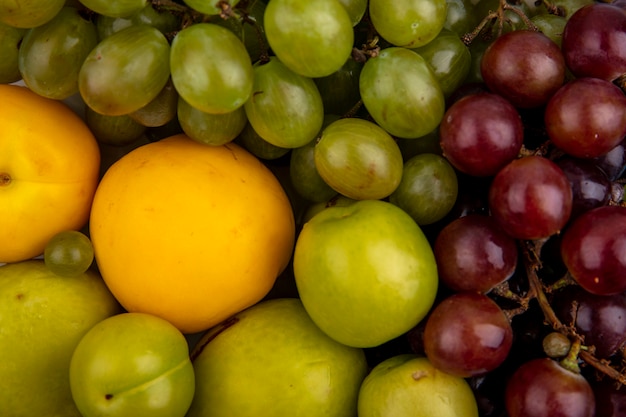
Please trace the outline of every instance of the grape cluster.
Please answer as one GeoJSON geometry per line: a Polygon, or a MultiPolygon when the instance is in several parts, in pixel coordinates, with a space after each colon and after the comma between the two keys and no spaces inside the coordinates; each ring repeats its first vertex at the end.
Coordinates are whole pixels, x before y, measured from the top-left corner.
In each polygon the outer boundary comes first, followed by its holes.
{"type": "Polygon", "coordinates": [[[430,239],[442,282],[436,306],[422,323],[402,337],[366,351],[372,366],[397,353],[423,354],[438,368],[472,383],[482,416],[617,416],[626,399],[626,374],[621,372],[626,349],[626,208],[623,200],[626,153],[626,2],[598,3],[591,0],[522,1],[488,0],[396,0],[210,0],[79,0],[38,0],[15,9],[12,2],[0,3],[0,83],[22,82],[39,95],[61,101],[77,97],[85,104],[85,119],[103,148],[118,157],[134,147],[180,132],[211,147],[237,141],[282,176],[301,224],[325,207],[369,199],[387,200],[409,213],[430,239]]]}

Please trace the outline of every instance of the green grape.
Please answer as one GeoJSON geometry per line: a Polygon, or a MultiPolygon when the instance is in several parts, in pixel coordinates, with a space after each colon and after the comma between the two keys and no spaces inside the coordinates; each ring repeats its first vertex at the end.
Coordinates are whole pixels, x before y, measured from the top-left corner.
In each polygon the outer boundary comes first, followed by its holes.
{"type": "Polygon", "coordinates": [[[208,145],[217,146],[230,142],[236,138],[242,131],[247,123],[247,119],[243,107],[238,108],[229,113],[225,113],[217,114],[204,112],[192,106],[179,96],[178,101],[177,110],[178,120],[184,132],[191,138],[197,141],[208,145]]]}
{"type": "Polygon", "coordinates": [[[365,14],[367,10],[368,0],[339,0],[346,10],[352,22],[353,26],[356,26],[361,20],[365,14]]]}
{"type": "Polygon", "coordinates": [[[482,56],[489,45],[493,42],[494,38],[486,39],[481,36],[476,37],[468,47],[470,52],[471,58],[470,70],[469,71],[465,81],[467,83],[482,83],[483,81],[481,67],[482,56]]]}
{"type": "Polygon", "coordinates": [[[432,41],[421,47],[412,49],[425,59],[432,69],[445,97],[449,97],[465,80],[470,70],[471,64],[471,55],[467,46],[464,44],[456,33],[446,29],[442,29],[438,35],[432,41]]]}
{"type": "MultiPolygon", "coordinates": [[[[298,194],[307,200],[313,202],[326,202],[338,193],[324,181],[320,175],[315,164],[315,149],[317,142],[317,138],[307,144],[301,147],[293,149],[290,156],[290,162],[289,166],[291,183],[298,194]]],[[[339,119],[339,116],[331,115],[326,115],[324,119],[322,130],[331,123],[339,119]]]]}
{"type": "Polygon", "coordinates": [[[276,146],[284,148],[296,148],[304,145],[314,139],[322,127],[324,116],[323,102],[318,89],[312,79],[296,74],[275,57],[271,57],[268,63],[257,63],[254,67],[254,91],[251,97],[244,106],[248,120],[256,132],[265,140],[276,146]]]}
{"type": "Polygon", "coordinates": [[[44,263],[51,271],[58,275],[69,277],[77,276],[85,272],[91,265],[94,259],[94,250],[90,239],[84,234],[79,231],[70,230],[60,232],[53,236],[48,242],[44,250],[44,263]]]}
{"type": "Polygon", "coordinates": [[[166,11],[157,11],[151,4],[147,4],[143,9],[127,17],[114,17],[102,15],[97,15],[95,19],[96,28],[99,40],[101,40],[127,27],[140,24],[144,24],[153,26],[160,30],[164,35],[175,31],[179,29],[181,24],[181,18],[174,14],[166,11]]]}
{"type": "Polygon", "coordinates": [[[253,70],[251,60],[245,47],[239,38],[231,31],[221,26],[210,23],[199,23],[187,27],[179,32],[172,42],[170,59],[172,80],[177,91],[190,105],[202,111],[210,113],[228,113],[233,111],[244,104],[251,95],[253,83],[253,70]]]}
{"type": "Polygon", "coordinates": [[[148,4],[148,0],[79,0],[83,5],[89,9],[99,14],[112,17],[128,17],[140,11],[148,4]]]}
{"type": "Polygon", "coordinates": [[[17,28],[0,22],[0,46],[0,83],[4,84],[13,83],[19,81],[22,77],[19,70],[18,58],[19,48],[24,36],[27,32],[27,29],[17,28]]]}
{"type": "Polygon", "coordinates": [[[346,61],[346,62],[339,70],[325,77],[315,78],[314,81],[321,95],[325,113],[330,114],[343,115],[352,109],[360,101],[359,82],[359,78],[363,64],[362,64],[351,58],[346,61]]]}
{"type": "Polygon", "coordinates": [[[472,0],[447,0],[447,11],[446,20],[443,27],[455,33],[460,37],[470,32],[481,22],[483,16],[479,16],[475,13],[474,8],[476,2],[472,0]]]}
{"type": "Polygon", "coordinates": [[[384,129],[392,135],[402,138],[417,138],[425,135],[432,131],[439,125],[445,110],[445,99],[436,77],[429,65],[420,55],[409,49],[398,47],[384,48],[377,57],[368,60],[361,71],[360,80],[360,91],[363,103],[374,120],[384,129]]]}
{"type": "Polygon", "coordinates": [[[211,22],[229,29],[239,37],[247,50],[252,62],[259,60],[266,52],[267,39],[263,25],[263,17],[266,7],[266,3],[261,0],[252,0],[247,3],[245,10],[246,18],[233,16],[226,19],[218,18],[211,20],[211,22]]]}
{"type": "Polygon", "coordinates": [[[543,33],[560,47],[561,47],[563,31],[568,18],[548,13],[542,13],[534,16],[530,19],[537,27],[543,33]]]}
{"type": "Polygon", "coordinates": [[[374,123],[363,119],[351,118],[344,118],[333,122],[324,129],[316,145],[314,154],[315,164],[320,175],[326,183],[339,193],[347,197],[358,200],[385,198],[393,192],[401,181],[403,164],[402,154],[394,139],[384,130],[374,123]]]}
{"type": "Polygon", "coordinates": [[[60,100],[65,99],[79,92],[78,79],[81,66],[91,51],[98,43],[94,24],[90,21],[83,18],[77,9],[72,7],[64,7],[53,19],[43,25],[30,29],[24,38],[20,47],[18,64],[24,82],[31,90],[44,97],[60,100]]]}
{"type": "Polygon", "coordinates": [[[87,125],[98,141],[98,142],[114,146],[125,146],[136,141],[145,133],[147,128],[137,122],[128,115],[110,116],[100,114],[88,107],[85,108],[85,120],[87,125]]]}
{"type": "Polygon", "coordinates": [[[201,13],[209,15],[221,15],[224,11],[224,7],[230,6],[231,8],[235,6],[239,3],[239,0],[183,0],[187,5],[193,9],[201,13]]]}
{"type": "Polygon", "coordinates": [[[555,0],[551,2],[551,4],[561,10],[561,11],[566,19],[570,19],[568,18],[579,9],[584,6],[595,3],[595,0],[555,0]]]}
{"type": "Polygon", "coordinates": [[[369,14],[374,27],[382,37],[393,45],[411,48],[422,46],[434,39],[446,22],[447,8],[446,0],[395,0],[391,2],[386,0],[369,0],[369,14]]]}
{"type": "Polygon", "coordinates": [[[54,18],[58,12],[62,9],[65,4],[65,0],[4,0],[0,2],[0,22],[18,28],[31,28],[39,26],[46,23],[54,18]]]}
{"type": "Polygon", "coordinates": [[[434,223],[444,218],[454,206],[458,193],[458,180],[454,169],[451,165],[443,156],[429,153],[425,153],[414,156],[404,163],[402,179],[398,187],[389,197],[389,201],[407,212],[420,226],[434,223]]]}
{"type": "Polygon", "coordinates": [[[129,114],[129,116],[139,123],[147,127],[157,127],[162,126],[171,121],[177,115],[178,95],[170,79],[166,84],[158,95],[150,102],[145,106],[129,114]]]}
{"type": "Polygon", "coordinates": [[[266,160],[274,160],[286,155],[290,149],[277,146],[263,139],[248,122],[240,134],[236,139],[237,144],[238,143],[258,158],[266,160]]]}
{"type": "Polygon", "coordinates": [[[79,93],[87,105],[97,112],[106,115],[122,115],[131,113],[145,106],[157,96],[166,84],[170,75],[169,66],[170,46],[164,35],[156,28],[146,25],[139,25],[126,28],[101,41],[90,53],[81,68],[79,75],[79,93]]]}
{"type": "Polygon", "coordinates": [[[404,161],[406,161],[417,155],[425,153],[432,153],[440,155],[444,155],[440,143],[439,130],[438,128],[422,137],[409,139],[399,138],[396,141],[402,153],[404,161]]]}
{"type": "Polygon", "coordinates": [[[336,0],[273,0],[268,3],[264,17],[264,25],[269,45],[276,56],[291,70],[301,75],[312,78],[330,75],[342,67],[351,54],[354,41],[354,33],[351,19],[343,5],[336,0]]]}

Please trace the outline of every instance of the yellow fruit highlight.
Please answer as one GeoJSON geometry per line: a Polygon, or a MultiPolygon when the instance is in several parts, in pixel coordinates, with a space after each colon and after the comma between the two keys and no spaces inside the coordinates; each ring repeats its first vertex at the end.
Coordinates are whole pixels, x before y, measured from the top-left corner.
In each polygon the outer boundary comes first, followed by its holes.
{"type": "Polygon", "coordinates": [[[295,223],[290,201],[277,179],[256,157],[237,145],[208,146],[194,141],[181,134],[142,146],[125,155],[107,170],[98,188],[94,199],[90,223],[90,231],[97,263],[105,281],[120,303],[129,311],[153,314],[169,321],[185,333],[199,333],[262,299],[272,287],[278,275],[286,268],[291,256],[295,239],[295,223]]]}
{"type": "Polygon", "coordinates": [[[86,225],[98,180],[100,164],[100,153],[96,140],[83,121],[66,105],[58,101],[41,97],[24,87],[0,84],[0,97],[2,109],[0,113],[0,243],[0,263],[11,263],[26,260],[42,254],[47,241],[58,232],[66,230],[77,230],[86,225]]]}

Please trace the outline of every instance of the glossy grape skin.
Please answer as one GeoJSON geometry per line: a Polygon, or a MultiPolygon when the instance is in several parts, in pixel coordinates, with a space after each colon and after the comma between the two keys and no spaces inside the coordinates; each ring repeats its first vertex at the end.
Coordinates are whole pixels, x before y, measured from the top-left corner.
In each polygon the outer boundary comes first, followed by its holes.
{"type": "Polygon", "coordinates": [[[516,269],[518,261],[518,251],[516,241],[502,230],[492,217],[478,214],[470,214],[459,218],[447,224],[438,234],[433,247],[438,266],[439,276],[442,282],[451,289],[455,291],[473,291],[487,294],[493,287],[510,278],[516,269]]]}
{"type": "Polygon", "coordinates": [[[562,236],[561,249],[561,256],[571,276],[586,290],[593,294],[602,295],[612,295],[626,291],[626,259],[624,255],[626,246],[626,207],[616,206],[604,206],[588,211],[577,218],[569,225],[562,236]]]}
{"type": "Polygon", "coordinates": [[[468,48],[456,33],[444,28],[439,33],[434,39],[425,45],[417,48],[412,49],[425,59],[431,67],[445,97],[447,97],[461,85],[465,80],[469,72],[471,63],[471,55],[468,48]]]}
{"type": "Polygon", "coordinates": [[[458,100],[448,108],[439,127],[441,144],[444,154],[454,167],[460,171],[473,176],[493,176],[504,166],[517,157],[523,142],[523,128],[522,121],[518,112],[512,104],[500,96],[492,93],[479,93],[467,95],[458,100]]]}
{"type": "Polygon", "coordinates": [[[553,162],[546,158],[539,156],[528,156],[514,160],[497,173],[490,186],[488,200],[492,215],[504,230],[510,235],[516,238],[529,240],[545,238],[561,231],[569,219],[572,210],[573,196],[569,181],[561,169],[553,162]]]}
{"type": "Polygon", "coordinates": [[[620,143],[626,134],[626,97],[620,88],[610,82],[596,78],[585,77],[576,79],[565,84],[553,95],[546,106],[544,119],[547,133],[553,144],[569,155],[581,158],[592,158],[600,156],[608,152],[620,143]]]}
{"type": "Polygon", "coordinates": [[[19,2],[13,1],[4,1],[0,2],[0,22],[18,28],[25,28],[27,29],[39,26],[48,22],[62,9],[65,4],[65,0],[20,0],[19,2]]]}
{"type": "Polygon", "coordinates": [[[249,122],[257,133],[265,140],[274,145],[283,148],[294,148],[302,146],[313,140],[322,127],[324,116],[323,104],[320,93],[312,79],[298,74],[292,71],[274,56],[266,63],[259,62],[254,65],[253,74],[254,78],[253,93],[244,106],[249,122]]]}
{"type": "Polygon", "coordinates": [[[171,77],[175,87],[181,97],[191,105],[206,113],[227,113],[233,111],[245,103],[251,95],[254,77],[251,59],[245,47],[239,38],[231,31],[219,25],[208,23],[199,23],[187,27],[180,31],[172,41],[170,57],[171,77]]]}
{"type": "Polygon", "coordinates": [[[337,0],[342,4],[346,10],[352,22],[353,26],[356,26],[360,22],[364,15],[367,10],[368,4],[368,0],[337,0]]]}
{"type": "Polygon", "coordinates": [[[99,143],[119,147],[125,146],[136,141],[146,132],[147,128],[136,121],[128,115],[114,115],[116,116],[103,115],[94,111],[94,110],[86,106],[85,113],[85,122],[99,143]]]}
{"type": "Polygon", "coordinates": [[[568,67],[576,77],[590,77],[599,78],[611,82],[626,72],[626,10],[607,4],[597,3],[584,6],[575,12],[568,20],[563,33],[562,48],[568,67]]]}
{"type": "Polygon", "coordinates": [[[485,295],[472,292],[460,292],[449,296],[435,306],[428,317],[424,331],[424,349],[426,355],[436,368],[453,375],[463,377],[467,377],[486,374],[501,365],[506,358],[512,346],[513,332],[508,319],[500,308],[492,299],[485,295]]]}
{"type": "Polygon", "coordinates": [[[331,74],[341,68],[350,56],[353,47],[354,39],[352,20],[344,6],[336,0],[318,0],[314,1],[300,0],[273,0],[267,4],[263,20],[265,31],[269,45],[276,56],[291,70],[306,77],[323,77],[331,74]]]}
{"type": "Polygon", "coordinates": [[[382,50],[377,57],[367,60],[360,74],[360,92],[363,103],[376,123],[392,135],[402,138],[418,138],[427,134],[434,130],[441,121],[445,110],[445,99],[440,86],[428,63],[417,53],[409,49],[398,47],[390,47],[382,50]]]}
{"type": "Polygon", "coordinates": [[[91,265],[94,259],[94,250],[90,240],[86,235],[78,231],[69,230],[60,232],[53,236],[47,244],[44,250],[44,259],[45,265],[57,275],[70,277],[77,276],[84,273],[91,265]]]}
{"type": "Polygon", "coordinates": [[[561,168],[572,186],[573,198],[572,212],[570,217],[570,221],[581,214],[591,209],[609,204],[610,197],[611,195],[611,183],[605,172],[600,169],[592,160],[576,158],[565,156],[556,161],[557,165],[561,168]]]}
{"type": "Polygon", "coordinates": [[[158,29],[145,25],[127,27],[103,40],[90,52],[82,66],[79,75],[79,91],[82,98],[89,107],[103,115],[124,115],[135,111],[146,105],[159,94],[169,79],[169,61],[170,47],[168,41],[158,29]]]}
{"type": "Polygon", "coordinates": [[[369,13],[372,23],[379,34],[392,45],[409,48],[414,48],[422,46],[434,39],[446,22],[447,5],[445,0],[396,0],[392,2],[384,0],[369,0],[369,13]]]}
{"type": "MultiPolygon", "coordinates": [[[[219,15],[223,10],[219,3],[223,2],[221,0],[186,0],[183,2],[193,9],[201,13],[209,15],[219,15]]],[[[239,2],[239,0],[229,0],[225,2],[225,3],[232,7],[236,6],[239,2]]]]}
{"type": "Polygon", "coordinates": [[[170,78],[166,84],[158,95],[150,102],[145,106],[129,114],[137,122],[147,127],[160,127],[172,121],[177,115],[178,94],[173,85],[170,78]]]}
{"type": "Polygon", "coordinates": [[[341,116],[349,112],[360,100],[359,83],[359,78],[363,64],[358,62],[350,57],[340,69],[325,77],[314,78],[314,81],[321,95],[325,114],[331,114],[341,116]]]}
{"type": "Polygon", "coordinates": [[[344,118],[333,122],[322,131],[315,148],[315,164],[320,175],[334,190],[343,195],[353,199],[360,200],[370,199],[375,200],[384,198],[390,195],[399,185],[403,174],[403,165],[401,151],[391,136],[381,128],[374,123],[366,120],[354,118],[344,118]]]}
{"type": "Polygon", "coordinates": [[[148,4],[148,0],[117,0],[113,1],[109,0],[79,0],[83,5],[89,9],[99,14],[112,17],[128,17],[140,11],[148,4]]]}
{"type": "Polygon", "coordinates": [[[97,15],[95,19],[96,28],[99,40],[101,40],[127,27],[139,24],[145,24],[155,27],[165,34],[172,32],[180,28],[181,19],[174,14],[167,12],[158,12],[151,4],[147,4],[144,8],[137,12],[127,17],[114,17],[102,15],[97,15]]]}
{"type": "Polygon", "coordinates": [[[269,142],[259,135],[250,123],[247,123],[240,134],[235,140],[235,142],[243,147],[255,156],[263,160],[272,160],[277,159],[289,153],[290,148],[281,147],[269,142]]]}
{"type": "Polygon", "coordinates": [[[566,369],[553,359],[545,358],[541,358],[528,361],[519,367],[508,381],[505,396],[506,409],[509,417],[593,417],[595,409],[595,398],[591,387],[584,377],[566,369]]]}
{"type": "Polygon", "coordinates": [[[181,97],[178,97],[177,104],[177,117],[183,131],[191,138],[202,143],[213,146],[219,146],[230,142],[236,138],[243,130],[246,125],[247,121],[243,107],[239,107],[231,112],[217,114],[204,112],[192,106],[181,97]]]}
{"type": "Polygon", "coordinates": [[[11,83],[19,81],[22,77],[19,70],[18,57],[20,44],[27,30],[13,27],[1,22],[0,23],[0,38],[2,41],[0,44],[0,83],[11,83]]]}
{"type": "Polygon", "coordinates": [[[262,54],[267,53],[264,49],[268,43],[263,24],[263,16],[266,8],[266,4],[265,0],[250,0],[245,3],[245,6],[237,2],[237,9],[241,14],[245,13],[246,18],[237,18],[232,16],[227,19],[219,18],[213,18],[209,22],[226,27],[238,36],[246,48],[253,63],[259,60],[262,54]]]}
{"type": "Polygon", "coordinates": [[[482,58],[481,65],[482,78],[492,92],[499,94],[508,100],[515,106],[519,108],[525,108],[538,107],[546,103],[551,97],[564,83],[566,70],[564,57],[558,45],[541,32],[526,30],[516,30],[502,35],[489,45],[482,58]]]}
{"type": "Polygon", "coordinates": [[[615,181],[623,174],[626,167],[626,140],[623,140],[622,142],[605,154],[595,159],[596,164],[606,173],[610,181],[615,181]]]}
{"type": "Polygon", "coordinates": [[[424,153],[413,157],[404,163],[402,178],[399,185],[389,197],[389,201],[406,211],[420,226],[434,223],[445,217],[455,204],[458,192],[458,183],[455,171],[448,161],[440,155],[429,153],[424,153]]]}
{"type": "Polygon", "coordinates": [[[561,48],[562,42],[562,36],[565,25],[567,23],[567,19],[563,16],[547,13],[540,13],[542,14],[537,14],[531,17],[531,22],[536,25],[541,32],[561,48]]]}
{"type": "Polygon", "coordinates": [[[43,25],[30,29],[22,41],[19,51],[18,62],[20,72],[25,83],[31,90],[44,97],[60,100],[65,99],[78,92],[78,79],[81,66],[93,48],[97,45],[98,41],[95,27],[93,23],[82,16],[76,8],[70,7],[64,7],[53,19],[43,25]]]}
{"type": "Polygon", "coordinates": [[[606,379],[591,382],[596,399],[596,417],[622,417],[626,412],[626,387],[607,378],[606,379]]]}

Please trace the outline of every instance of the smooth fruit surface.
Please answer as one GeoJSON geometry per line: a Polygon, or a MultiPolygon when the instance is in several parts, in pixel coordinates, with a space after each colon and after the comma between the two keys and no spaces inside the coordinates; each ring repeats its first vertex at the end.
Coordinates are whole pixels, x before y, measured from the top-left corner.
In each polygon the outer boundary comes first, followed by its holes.
{"type": "Polygon", "coordinates": [[[435,259],[429,244],[421,230],[409,215],[393,204],[378,200],[361,200],[344,207],[329,207],[316,214],[303,228],[297,240],[294,256],[294,273],[300,297],[307,311],[315,323],[333,338],[346,345],[360,347],[371,347],[379,345],[407,331],[423,319],[433,304],[438,282],[435,259]]]}
{"type": "Polygon", "coordinates": [[[364,353],[361,349],[348,347],[333,340],[323,333],[310,319],[299,300],[294,298],[282,298],[262,302],[238,314],[206,333],[193,350],[192,355],[196,377],[196,396],[187,417],[213,416],[222,417],[292,416],[297,417],[342,417],[356,415],[357,396],[360,384],[368,371],[364,353]]]}
{"type": "Polygon", "coordinates": [[[59,231],[82,228],[88,219],[91,202],[98,180],[100,161],[100,153],[94,137],[85,124],[69,107],[57,101],[40,97],[26,88],[12,85],[0,85],[3,111],[0,115],[0,241],[12,243],[0,245],[0,262],[14,262],[32,258],[43,253],[44,248],[49,239],[59,231]]]}
{"type": "Polygon", "coordinates": [[[119,312],[119,306],[100,278],[92,272],[72,277],[63,277],[55,274],[39,259],[0,266],[0,352],[4,362],[0,369],[0,415],[19,417],[41,416],[62,417],[81,417],[71,397],[68,369],[73,351],[85,333],[100,321],[119,312]]]}
{"type": "Polygon", "coordinates": [[[293,248],[295,224],[290,202],[277,179],[259,160],[237,145],[207,146],[180,134],[141,147],[123,157],[107,171],[96,192],[90,223],[91,236],[98,264],[105,280],[122,305],[130,311],[151,313],[169,320],[185,333],[197,332],[208,328],[261,299],[271,288],[276,278],[288,263],[293,248]]]}

